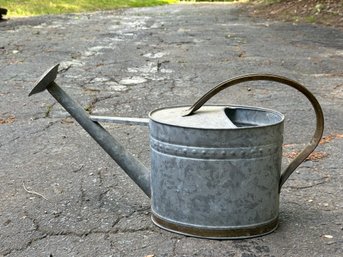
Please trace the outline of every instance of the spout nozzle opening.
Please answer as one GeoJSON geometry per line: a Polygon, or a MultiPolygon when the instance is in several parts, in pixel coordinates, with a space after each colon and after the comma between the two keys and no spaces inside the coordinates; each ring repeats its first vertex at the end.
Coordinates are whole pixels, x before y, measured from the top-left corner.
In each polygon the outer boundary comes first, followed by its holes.
{"type": "Polygon", "coordinates": [[[55,65],[49,69],[36,81],[35,86],[29,94],[29,96],[39,93],[43,91],[56,79],[58,71],[59,64],[57,64],[55,65]]]}

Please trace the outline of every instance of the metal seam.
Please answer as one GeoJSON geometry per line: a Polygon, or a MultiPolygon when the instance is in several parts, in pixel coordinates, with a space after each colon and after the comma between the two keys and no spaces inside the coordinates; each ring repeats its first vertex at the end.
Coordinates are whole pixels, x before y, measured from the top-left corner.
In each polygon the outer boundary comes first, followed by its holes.
{"type": "Polygon", "coordinates": [[[157,152],[169,155],[176,156],[199,159],[231,159],[254,158],[259,158],[274,154],[276,152],[281,150],[280,144],[276,144],[264,145],[252,147],[221,148],[195,147],[171,144],[159,141],[151,137],[150,140],[150,144],[151,148],[157,152]]]}

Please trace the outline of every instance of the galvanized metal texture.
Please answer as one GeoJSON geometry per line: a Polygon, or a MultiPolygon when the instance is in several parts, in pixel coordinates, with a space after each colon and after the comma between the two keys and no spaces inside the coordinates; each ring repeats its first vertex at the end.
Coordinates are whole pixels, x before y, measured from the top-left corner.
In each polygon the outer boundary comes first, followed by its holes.
{"type": "Polygon", "coordinates": [[[55,65],[49,69],[36,81],[35,86],[29,94],[29,96],[36,94],[45,90],[56,78],[57,77],[59,64],[57,64],[55,65]]]}
{"type": "Polygon", "coordinates": [[[299,83],[293,80],[280,76],[268,74],[248,74],[225,81],[222,82],[218,85],[209,91],[205,94],[184,113],[184,116],[192,115],[196,111],[212,97],[221,91],[227,88],[240,83],[251,81],[257,81],[261,80],[272,81],[284,84],[289,86],[299,91],[309,100],[313,107],[316,115],[316,128],[314,133],[310,142],[288,166],[281,174],[279,189],[280,192],[282,186],[288,178],[294,171],[315,149],[319,143],[322,137],[324,129],[324,117],[322,109],[318,101],[315,97],[309,90],[299,83]]]}
{"type": "Polygon", "coordinates": [[[201,238],[216,239],[243,239],[261,236],[271,233],[277,229],[278,225],[278,217],[271,221],[267,223],[248,227],[240,226],[236,228],[225,229],[217,228],[208,228],[180,225],[169,222],[159,218],[159,217],[154,214],[152,214],[151,218],[154,224],[161,228],[175,233],[179,233],[184,235],[197,237],[201,238]]]}
{"type": "MultiPolygon", "coordinates": [[[[277,228],[279,212],[279,193],[282,185],[294,170],[316,147],[322,135],[324,123],[322,111],[318,102],[308,90],[298,83],[285,78],[272,75],[248,75],[225,81],[206,94],[190,108],[186,115],[190,115],[197,110],[211,97],[227,87],[246,81],[259,80],[274,81],[289,85],[303,93],[309,100],[315,109],[317,121],[317,127],[311,142],[280,176],[281,168],[284,116],[278,112],[262,108],[240,106],[220,107],[220,118],[231,120],[234,126],[208,128],[189,125],[185,126],[178,122],[168,122],[169,112],[182,107],[164,108],[151,112],[149,121],[151,148],[151,173],[136,159],[96,121],[107,121],[146,124],[146,120],[132,120],[104,117],[89,117],[82,107],[70,98],[54,81],[57,74],[58,64],[47,71],[39,80],[30,95],[40,92],[47,89],[51,94],[101,146],[151,199],[152,219],[155,224],[170,231],[192,236],[221,239],[226,238],[246,238],[270,233],[277,228]],[[167,116],[153,117],[157,112],[167,112],[167,116]]],[[[211,119],[209,115],[204,121],[211,119]]],[[[209,109],[219,109],[213,106],[209,109]]]]}
{"type": "Polygon", "coordinates": [[[177,126],[184,127],[189,127],[207,129],[215,128],[228,129],[237,127],[230,119],[226,113],[226,109],[231,108],[227,106],[204,106],[197,113],[197,115],[183,116],[184,111],[190,107],[188,106],[175,106],[173,107],[168,107],[160,108],[150,112],[149,117],[154,120],[161,123],[177,126]]]}
{"type": "Polygon", "coordinates": [[[222,239],[227,238],[245,238],[269,233],[276,228],[279,211],[279,185],[281,162],[283,127],[284,116],[280,113],[268,109],[240,106],[232,106],[228,109],[240,112],[231,117],[234,124],[246,124],[243,126],[229,129],[221,128],[204,129],[190,126],[186,127],[160,122],[154,119],[150,119],[151,160],[152,220],[158,226],[177,233],[201,237],[222,239]],[[264,122],[259,126],[258,118],[274,116],[270,122],[264,122]]]}
{"type": "Polygon", "coordinates": [[[50,93],[76,120],[95,140],[127,174],[143,191],[149,198],[151,196],[150,183],[150,172],[145,166],[134,157],[114,138],[99,124],[92,121],[82,107],[72,99],[51,79],[55,77],[55,73],[58,66],[57,65],[50,69],[37,81],[36,86],[29,95],[31,95],[40,92],[46,88],[50,93]]]}

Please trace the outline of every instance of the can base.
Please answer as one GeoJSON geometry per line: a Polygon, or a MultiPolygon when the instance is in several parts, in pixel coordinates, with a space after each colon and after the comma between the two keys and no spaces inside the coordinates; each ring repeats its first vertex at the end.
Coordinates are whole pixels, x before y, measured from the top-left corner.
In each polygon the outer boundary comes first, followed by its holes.
{"type": "Polygon", "coordinates": [[[152,214],[151,218],[154,224],[161,228],[166,230],[172,232],[188,236],[211,239],[240,239],[251,238],[265,235],[271,233],[277,229],[278,225],[278,217],[267,223],[260,225],[248,227],[238,227],[221,229],[209,228],[204,228],[191,226],[187,226],[174,223],[165,220],[153,214],[152,214]]]}

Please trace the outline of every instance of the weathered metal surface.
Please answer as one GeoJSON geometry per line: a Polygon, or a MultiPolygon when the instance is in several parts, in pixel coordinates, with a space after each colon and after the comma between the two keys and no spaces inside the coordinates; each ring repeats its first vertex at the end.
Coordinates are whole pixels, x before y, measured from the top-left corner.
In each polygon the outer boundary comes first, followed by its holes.
{"type": "Polygon", "coordinates": [[[143,191],[150,198],[150,173],[146,167],[129,153],[125,148],[98,123],[92,121],[82,107],[67,95],[53,80],[57,76],[51,75],[59,65],[56,65],[42,76],[37,82],[35,87],[29,95],[31,95],[42,91],[46,88],[49,92],[75,119],[96,141],[127,174],[143,191]]]}
{"type": "Polygon", "coordinates": [[[254,81],[271,81],[280,83],[291,87],[297,90],[305,96],[311,103],[316,115],[316,128],[314,133],[310,142],[299,154],[287,167],[281,174],[280,183],[280,189],[285,182],[288,178],[301,163],[312,153],[319,143],[323,133],[324,129],[324,117],[322,109],[319,103],[312,93],[309,90],[299,83],[293,80],[281,76],[270,74],[248,74],[224,81],[219,84],[215,87],[210,90],[205,94],[186,111],[182,115],[187,116],[192,114],[196,111],[212,97],[221,91],[231,86],[245,82],[254,81]]]}
{"type": "Polygon", "coordinates": [[[239,127],[232,129],[201,129],[189,127],[180,127],[151,120],[150,125],[152,171],[151,176],[153,222],[166,229],[189,235],[213,238],[238,238],[254,236],[270,232],[276,228],[278,215],[279,201],[279,180],[280,176],[283,129],[283,114],[261,108],[239,107],[236,112],[246,113],[243,115],[236,115],[232,122],[240,124],[245,123],[244,127],[239,127]],[[273,117],[268,125],[256,126],[255,121],[257,116],[273,117]],[[249,124],[245,118],[250,116],[253,121],[249,124]],[[248,113],[254,113],[254,115],[246,115],[248,113]]]}
{"type": "Polygon", "coordinates": [[[236,125],[233,123],[225,112],[226,106],[205,106],[195,115],[188,116],[184,117],[183,114],[190,106],[183,106],[181,107],[170,107],[158,109],[150,113],[150,118],[162,123],[177,126],[198,128],[207,129],[219,128],[223,129],[236,128],[236,125]]]}
{"type": "Polygon", "coordinates": [[[49,69],[36,81],[35,86],[31,91],[29,94],[29,96],[36,94],[45,90],[56,78],[57,77],[59,64],[57,64],[55,65],[49,69]]]}
{"type": "Polygon", "coordinates": [[[47,89],[51,94],[101,146],[151,199],[152,219],[155,224],[168,230],[192,236],[214,238],[243,238],[263,235],[276,229],[278,223],[279,207],[279,194],[281,186],[295,169],[317,146],[322,135],[324,123],[322,110],[317,100],[308,90],[298,83],[282,77],[267,74],[257,75],[248,75],[225,81],[207,93],[185,112],[186,106],[163,108],[150,112],[149,120],[152,174],[106,131],[101,125],[93,120],[146,124],[146,120],[136,119],[100,117],[91,117],[53,81],[57,74],[58,64],[45,73],[39,80],[30,95],[40,92],[47,89]],[[295,88],[306,96],[316,110],[317,126],[311,142],[281,174],[281,169],[284,116],[278,112],[262,108],[241,106],[207,106],[193,116],[189,116],[199,109],[206,101],[225,88],[243,82],[253,80],[266,80],[279,82],[295,88]]]}

